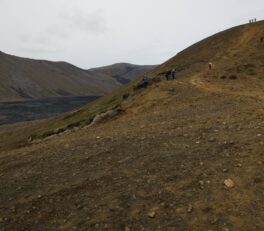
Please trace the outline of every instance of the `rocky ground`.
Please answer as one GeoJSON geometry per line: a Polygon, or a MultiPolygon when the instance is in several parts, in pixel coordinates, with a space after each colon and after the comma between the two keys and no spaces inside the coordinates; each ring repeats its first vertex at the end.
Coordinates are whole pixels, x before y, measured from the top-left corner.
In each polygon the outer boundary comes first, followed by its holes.
{"type": "Polygon", "coordinates": [[[155,70],[152,77],[172,67],[177,68],[177,80],[157,82],[146,89],[137,90],[121,103],[122,114],[89,127],[79,128],[27,144],[20,139],[39,127],[39,122],[0,127],[0,230],[38,231],[63,230],[117,230],[132,231],[136,230],[219,231],[264,231],[264,154],[264,108],[263,54],[264,44],[259,44],[259,37],[263,31],[264,22],[229,30],[199,43],[184,51],[155,70]],[[208,60],[212,60],[215,68],[211,71],[206,70],[208,60]]]}
{"type": "Polygon", "coordinates": [[[58,136],[54,136],[31,146],[2,153],[0,159],[0,180],[1,184],[0,195],[0,230],[224,230],[264,230],[264,224],[264,180],[263,168],[264,162],[263,149],[264,145],[263,112],[263,101],[252,97],[205,90],[190,82],[170,81],[155,85],[138,95],[142,102],[127,110],[122,116],[111,121],[58,136]]]}

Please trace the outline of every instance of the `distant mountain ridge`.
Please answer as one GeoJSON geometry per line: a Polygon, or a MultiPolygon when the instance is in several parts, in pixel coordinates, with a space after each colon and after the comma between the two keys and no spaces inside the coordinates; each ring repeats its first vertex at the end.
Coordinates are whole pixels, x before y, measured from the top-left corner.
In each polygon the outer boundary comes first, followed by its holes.
{"type": "Polygon", "coordinates": [[[0,52],[0,101],[6,101],[32,99],[36,99],[63,96],[80,96],[84,95],[89,96],[98,96],[106,94],[113,91],[122,85],[132,80],[150,70],[152,66],[141,66],[129,64],[118,64],[100,68],[95,68],[88,70],[84,70],[66,62],[54,62],[43,60],[37,60],[19,57],[10,55],[0,52]]]}
{"type": "Polygon", "coordinates": [[[144,65],[142,66],[133,64],[125,63],[119,63],[111,65],[108,66],[90,69],[89,71],[94,73],[103,75],[110,76],[115,79],[121,84],[125,84],[135,79],[135,77],[139,76],[157,67],[156,65],[144,65]]]}

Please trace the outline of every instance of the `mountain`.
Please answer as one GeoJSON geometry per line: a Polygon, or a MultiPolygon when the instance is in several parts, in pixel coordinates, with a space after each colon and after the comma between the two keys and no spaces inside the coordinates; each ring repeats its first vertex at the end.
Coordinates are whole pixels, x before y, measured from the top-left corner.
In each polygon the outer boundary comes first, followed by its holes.
{"type": "Polygon", "coordinates": [[[117,64],[111,65],[109,66],[91,69],[89,71],[93,73],[101,75],[110,76],[115,79],[122,84],[126,84],[145,73],[157,67],[156,65],[148,65],[142,66],[125,63],[119,63],[117,64]]]}
{"type": "Polygon", "coordinates": [[[263,106],[264,100],[264,45],[263,41],[264,21],[235,27],[212,36],[184,50],[171,59],[148,73],[152,78],[152,83],[145,88],[140,88],[140,80],[130,83],[82,108],[56,118],[42,121],[1,126],[0,133],[0,185],[4,186],[0,193],[0,228],[8,230],[47,230],[186,230],[198,231],[211,230],[264,230],[263,158],[264,114],[263,106]],[[173,68],[177,70],[175,80],[165,81],[164,72],[173,68]],[[213,62],[213,69],[209,71],[208,62],[213,62]]]}
{"type": "Polygon", "coordinates": [[[101,68],[90,70],[84,70],[65,62],[53,62],[41,60],[34,60],[13,56],[0,52],[0,101],[31,99],[35,99],[60,96],[79,96],[83,95],[94,96],[100,96],[110,92],[120,87],[122,83],[127,83],[127,77],[122,75],[128,75],[130,80],[136,78],[138,74],[142,74],[150,68],[127,64],[115,66],[114,77],[107,74],[108,68],[101,68]],[[124,82],[118,80],[126,79],[126,81],[124,82]]]}

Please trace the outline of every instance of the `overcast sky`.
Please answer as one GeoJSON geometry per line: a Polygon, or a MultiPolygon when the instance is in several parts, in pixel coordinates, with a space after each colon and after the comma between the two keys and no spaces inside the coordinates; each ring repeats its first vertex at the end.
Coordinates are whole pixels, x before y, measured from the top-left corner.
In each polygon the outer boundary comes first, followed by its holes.
{"type": "Polygon", "coordinates": [[[264,10],[264,0],[142,0],[0,0],[0,50],[7,53],[25,57],[58,61],[66,61],[83,68],[87,68],[112,64],[118,62],[128,62],[138,64],[160,64],[193,43],[217,32],[239,24],[247,23],[250,18],[262,19],[264,10]]]}

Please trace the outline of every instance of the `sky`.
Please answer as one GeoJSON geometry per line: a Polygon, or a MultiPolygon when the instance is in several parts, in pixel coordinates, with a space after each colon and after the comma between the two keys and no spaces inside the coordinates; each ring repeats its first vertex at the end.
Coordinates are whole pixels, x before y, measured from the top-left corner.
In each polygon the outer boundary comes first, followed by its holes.
{"type": "Polygon", "coordinates": [[[122,62],[138,64],[158,64],[162,63],[190,45],[217,32],[227,29],[234,26],[246,23],[252,18],[264,19],[264,0],[139,0],[0,0],[0,51],[10,54],[30,58],[57,61],[66,61],[85,69],[122,62]]]}

